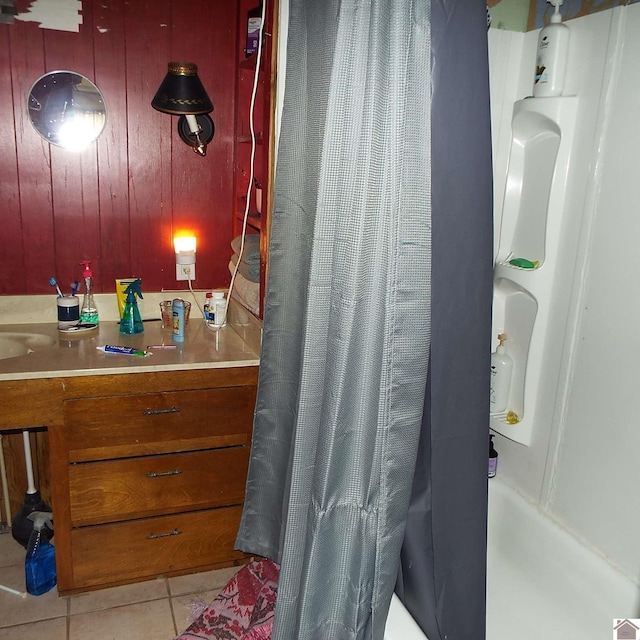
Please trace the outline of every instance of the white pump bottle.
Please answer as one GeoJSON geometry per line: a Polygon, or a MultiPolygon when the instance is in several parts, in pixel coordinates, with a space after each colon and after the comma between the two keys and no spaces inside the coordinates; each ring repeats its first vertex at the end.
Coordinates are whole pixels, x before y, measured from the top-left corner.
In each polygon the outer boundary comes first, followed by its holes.
{"type": "Polygon", "coordinates": [[[570,31],[567,25],[562,23],[562,17],[559,12],[559,7],[564,0],[546,0],[556,7],[550,19],[550,23],[541,30],[538,41],[536,64],[533,92],[533,97],[552,97],[562,95],[569,47],[570,31]]]}
{"type": "Polygon", "coordinates": [[[512,359],[506,352],[504,344],[507,338],[506,334],[500,333],[498,336],[499,344],[496,350],[491,356],[490,397],[490,413],[496,413],[506,411],[509,398],[513,365],[512,359]]]}

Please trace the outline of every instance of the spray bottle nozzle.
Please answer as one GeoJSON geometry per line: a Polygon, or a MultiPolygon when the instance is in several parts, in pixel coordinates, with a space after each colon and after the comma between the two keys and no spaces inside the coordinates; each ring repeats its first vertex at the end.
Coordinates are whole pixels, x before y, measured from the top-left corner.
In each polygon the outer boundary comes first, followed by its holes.
{"type": "Polygon", "coordinates": [[[135,302],[135,297],[136,295],[143,300],[143,296],[141,290],[141,279],[138,278],[128,285],[125,290],[125,293],[127,297],[126,302],[135,302]]]}
{"type": "Polygon", "coordinates": [[[33,522],[33,529],[36,531],[41,531],[46,525],[52,532],[54,528],[53,523],[53,516],[51,512],[34,511],[26,517],[33,522]]]}

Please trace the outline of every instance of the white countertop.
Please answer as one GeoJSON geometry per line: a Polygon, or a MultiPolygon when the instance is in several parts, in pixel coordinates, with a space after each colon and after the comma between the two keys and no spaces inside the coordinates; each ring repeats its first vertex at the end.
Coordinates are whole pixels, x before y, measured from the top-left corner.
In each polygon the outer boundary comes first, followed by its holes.
{"type": "Polygon", "coordinates": [[[0,381],[7,380],[150,372],[247,366],[259,365],[259,357],[230,325],[215,331],[209,330],[203,320],[192,318],[187,326],[183,343],[174,343],[171,330],[161,329],[161,322],[146,322],[144,333],[133,335],[120,334],[117,322],[101,322],[97,330],[81,334],[65,335],[57,331],[57,323],[6,325],[0,325],[0,335],[15,332],[26,332],[48,335],[55,339],[53,346],[41,347],[25,355],[0,360],[0,381]],[[127,346],[145,350],[148,345],[176,345],[176,349],[152,349],[150,356],[142,357],[104,353],[95,348],[106,344],[127,346]]]}

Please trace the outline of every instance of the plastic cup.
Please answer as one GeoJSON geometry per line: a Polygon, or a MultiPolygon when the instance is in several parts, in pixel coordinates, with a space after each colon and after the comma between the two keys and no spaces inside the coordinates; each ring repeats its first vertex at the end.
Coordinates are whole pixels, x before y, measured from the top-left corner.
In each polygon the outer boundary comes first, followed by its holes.
{"type": "MultiPolygon", "coordinates": [[[[172,299],[170,300],[160,302],[162,329],[173,329],[173,313],[172,309],[173,303],[172,299]]],[[[188,324],[191,306],[191,302],[185,301],[185,326],[188,324]]]]}

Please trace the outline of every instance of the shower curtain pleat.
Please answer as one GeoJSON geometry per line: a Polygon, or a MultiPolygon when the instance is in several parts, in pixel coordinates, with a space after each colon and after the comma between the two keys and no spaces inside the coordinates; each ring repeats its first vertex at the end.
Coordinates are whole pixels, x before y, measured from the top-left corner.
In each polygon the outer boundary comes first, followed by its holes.
{"type": "MultiPolygon", "coordinates": [[[[272,640],[382,640],[387,611],[398,571],[420,440],[425,441],[423,415],[436,416],[430,404],[439,376],[426,397],[430,357],[432,253],[431,188],[431,30],[429,0],[291,0],[288,32],[286,86],[279,144],[263,330],[263,343],[246,498],[236,547],[282,564],[272,640]]],[[[443,573],[435,562],[434,608],[443,573]]],[[[440,545],[439,519],[433,518],[434,550],[440,545]]],[[[461,456],[472,470],[477,450],[461,456]]],[[[488,335],[472,353],[488,348],[488,335]]],[[[455,279],[449,295],[459,296],[455,279]]],[[[469,280],[484,271],[483,261],[469,280]]],[[[456,249],[457,240],[439,254],[456,249]]],[[[437,444],[449,456],[447,442],[437,444]]],[[[470,304],[472,314],[482,305],[470,304]]],[[[455,318],[449,330],[457,333],[455,318]]]]}
{"type": "Polygon", "coordinates": [[[484,3],[465,0],[432,0],[432,35],[433,93],[431,108],[432,128],[432,335],[431,360],[422,429],[397,592],[431,640],[482,640],[485,636],[486,537],[491,307],[493,267],[492,176],[486,20],[484,3]]]}

